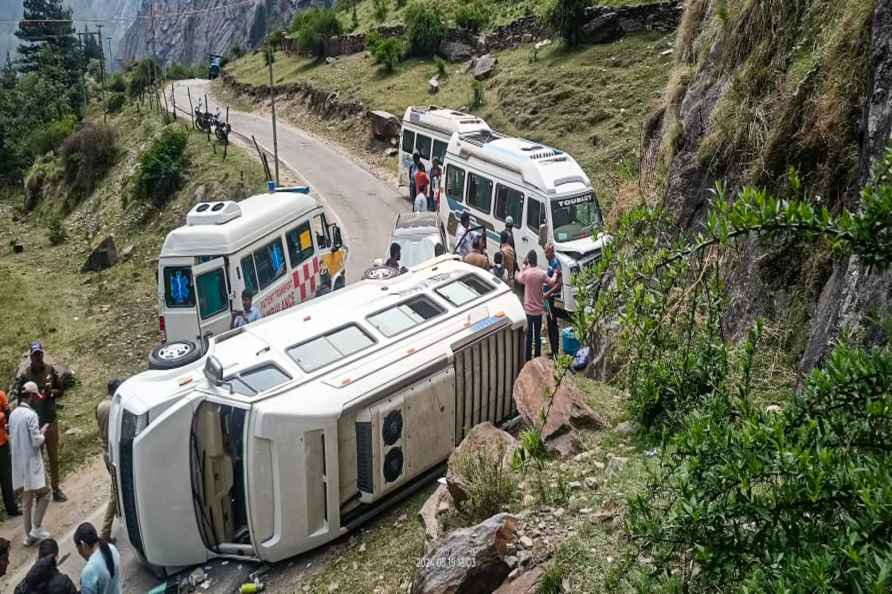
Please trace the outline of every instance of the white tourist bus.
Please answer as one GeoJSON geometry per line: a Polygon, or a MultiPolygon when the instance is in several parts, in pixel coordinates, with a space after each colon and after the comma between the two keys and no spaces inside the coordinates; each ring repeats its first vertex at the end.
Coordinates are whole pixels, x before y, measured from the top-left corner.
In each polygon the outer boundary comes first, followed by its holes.
{"type": "Polygon", "coordinates": [[[131,544],[143,561],[159,569],[203,563],[214,556],[275,562],[332,541],[439,474],[450,453],[474,425],[486,421],[499,423],[516,415],[511,389],[524,361],[525,316],[518,298],[492,275],[446,255],[388,280],[365,280],[276,315],[214,337],[204,358],[178,370],[149,370],[127,380],[114,395],[109,427],[110,458],[121,513],[131,544]]]}
{"type": "Polygon", "coordinates": [[[158,261],[158,295],[161,344],[149,354],[150,367],[156,369],[176,368],[200,358],[209,337],[230,330],[233,312],[242,310],[241,295],[246,288],[254,293],[253,307],[266,316],[344,285],[347,249],[342,244],[340,229],[327,221],[322,208],[304,186],[253,196],[241,201],[202,202],[194,206],[187,215],[186,224],[167,234],[158,261]]]}
{"type": "Polygon", "coordinates": [[[486,122],[476,116],[458,111],[431,106],[410,106],[405,111],[402,122],[400,148],[398,155],[398,179],[401,186],[409,186],[408,170],[412,162],[412,155],[416,150],[420,153],[422,161],[429,172],[434,156],[438,158],[442,167],[445,157],[446,149],[452,135],[457,132],[466,133],[491,130],[486,122]]]}
{"type": "Polygon", "coordinates": [[[505,137],[495,133],[485,131],[452,135],[447,149],[444,177],[444,199],[440,201],[439,214],[446,225],[453,252],[457,248],[455,241],[461,213],[469,212],[472,227],[485,227],[489,256],[499,250],[499,234],[505,229],[507,216],[513,219],[515,248],[519,267],[528,252],[535,249],[539,265],[545,267],[544,245],[553,241],[563,272],[561,293],[556,299],[556,307],[568,312],[576,311],[576,291],[571,282],[573,274],[596,261],[609,237],[601,233],[602,218],[598,202],[589,179],[577,162],[569,154],[526,139],[505,137]]]}

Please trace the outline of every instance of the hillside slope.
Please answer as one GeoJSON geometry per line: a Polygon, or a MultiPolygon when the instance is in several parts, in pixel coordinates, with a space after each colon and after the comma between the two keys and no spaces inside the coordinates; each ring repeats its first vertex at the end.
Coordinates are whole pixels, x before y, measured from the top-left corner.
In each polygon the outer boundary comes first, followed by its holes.
{"type": "MultiPolygon", "coordinates": [[[[888,141],[892,102],[888,89],[892,57],[890,49],[892,14],[889,3],[870,0],[779,0],[736,2],[721,0],[688,0],[676,43],[675,62],[661,110],[648,123],[648,150],[656,155],[667,178],[665,203],[683,229],[695,229],[702,221],[714,182],[725,179],[733,187],[752,182],[783,192],[789,167],[798,170],[805,189],[833,211],[855,204],[871,162],[879,157],[888,141]]],[[[805,370],[818,363],[843,325],[851,325],[869,338],[879,330],[865,320],[870,309],[890,307],[890,275],[868,277],[855,260],[833,261],[828,245],[820,249],[803,249],[795,243],[763,245],[753,239],[744,245],[730,280],[734,315],[732,331],[738,332],[759,316],[785,320],[790,329],[785,346],[805,370]]]]}

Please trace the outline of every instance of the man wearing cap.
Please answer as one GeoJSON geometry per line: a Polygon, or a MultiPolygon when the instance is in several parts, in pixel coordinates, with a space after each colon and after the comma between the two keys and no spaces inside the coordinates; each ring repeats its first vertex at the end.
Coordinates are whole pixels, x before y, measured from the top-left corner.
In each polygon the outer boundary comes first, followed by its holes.
{"type": "Polygon", "coordinates": [[[515,242],[513,232],[514,223],[513,219],[510,215],[506,217],[505,226],[505,233],[507,233],[508,243],[511,247],[516,253],[516,249],[515,242]]]}
{"type": "Polygon", "coordinates": [[[39,541],[49,537],[48,531],[42,527],[43,518],[49,503],[50,491],[46,484],[45,471],[41,451],[49,425],[39,425],[39,416],[33,407],[37,399],[41,397],[37,384],[32,381],[26,381],[23,385],[18,397],[18,406],[11,413],[9,423],[10,438],[12,446],[13,474],[12,478],[14,490],[22,492],[25,537],[24,545],[31,546],[39,541]]]}
{"type": "Polygon", "coordinates": [[[66,502],[67,498],[60,488],[60,469],[59,465],[60,441],[60,433],[57,415],[57,400],[64,396],[64,386],[59,375],[54,367],[44,361],[44,349],[41,342],[35,341],[30,346],[30,364],[16,377],[14,395],[17,400],[21,398],[24,386],[28,382],[33,382],[37,387],[37,393],[32,402],[32,406],[38,417],[40,427],[47,426],[45,440],[53,498],[54,502],[66,502]]]}

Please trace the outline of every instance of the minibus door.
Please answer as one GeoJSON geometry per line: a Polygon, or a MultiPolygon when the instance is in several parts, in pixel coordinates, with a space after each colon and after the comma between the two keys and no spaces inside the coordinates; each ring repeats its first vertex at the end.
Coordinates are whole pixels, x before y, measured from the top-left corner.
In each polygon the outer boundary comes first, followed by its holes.
{"type": "Polygon", "coordinates": [[[220,334],[228,330],[231,324],[231,306],[226,271],[226,259],[221,257],[191,267],[195,285],[198,317],[200,332],[199,340],[206,346],[207,340],[212,336],[220,334]]]}

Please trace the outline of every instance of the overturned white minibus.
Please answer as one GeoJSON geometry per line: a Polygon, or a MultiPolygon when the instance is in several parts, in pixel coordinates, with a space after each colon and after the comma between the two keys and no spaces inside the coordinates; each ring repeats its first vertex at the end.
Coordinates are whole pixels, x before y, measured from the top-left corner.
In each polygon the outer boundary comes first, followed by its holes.
{"type": "Polygon", "coordinates": [[[143,561],[160,569],[202,563],[214,557],[275,561],[306,551],[340,536],[438,474],[451,451],[474,425],[484,421],[501,422],[516,415],[511,389],[523,362],[525,317],[519,300],[504,283],[482,270],[443,255],[390,280],[367,280],[211,339],[204,358],[178,370],[149,370],[127,380],[114,396],[109,430],[110,456],[120,509],[130,542],[143,561]]]}

